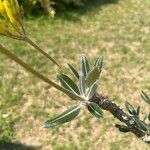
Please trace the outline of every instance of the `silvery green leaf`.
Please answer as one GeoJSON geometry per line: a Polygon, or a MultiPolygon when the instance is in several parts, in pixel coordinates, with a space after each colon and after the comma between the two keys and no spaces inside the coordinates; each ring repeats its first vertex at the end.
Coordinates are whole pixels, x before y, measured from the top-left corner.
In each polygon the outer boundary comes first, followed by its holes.
{"type": "Polygon", "coordinates": [[[94,66],[97,67],[98,67],[99,71],[100,74],[102,69],[103,63],[103,56],[99,56],[96,60],[94,66]]]}
{"type": "Polygon", "coordinates": [[[136,112],[137,116],[139,116],[140,112],[140,106],[138,106],[136,112]]]}
{"type": "Polygon", "coordinates": [[[143,91],[141,91],[141,97],[146,103],[150,104],[150,97],[148,97],[148,95],[143,91]]]}
{"type": "MultiPolygon", "coordinates": [[[[81,100],[81,99],[80,95],[77,95],[77,94],[70,91],[67,93],[66,94],[73,100],[81,100]]],[[[82,98],[82,100],[83,100],[83,99],[82,98]]]]}
{"type": "Polygon", "coordinates": [[[61,74],[57,76],[61,83],[63,87],[74,93],[78,95],[79,94],[79,90],[77,86],[74,82],[74,81],[71,80],[68,76],[64,74],[61,74]]]}
{"type": "Polygon", "coordinates": [[[79,75],[76,69],[70,64],[68,64],[69,67],[76,77],[78,79],[79,79],[79,75]]]}
{"type": "Polygon", "coordinates": [[[79,79],[79,90],[81,95],[86,95],[86,91],[85,82],[85,76],[81,75],[79,79]]]}
{"type": "Polygon", "coordinates": [[[74,119],[79,113],[81,108],[81,105],[77,105],[79,106],[75,106],[66,111],[57,117],[53,119],[51,119],[45,122],[44,124],[44,128],[51,128],[59,125],[70,121],[74,119]]]}
{"type": "Polygon", "coordinates": [[[86,55],[82,55],[81,58],[81,66],[82,74],[86,77],[88,73],[90,70],[89,64],[87,59],[86,55]]]}
{"type": "Polygon", "coordinates": [[[92,102],[91,103],[87,105],[87,107],[90,113],[96,117],[99,118],[103,117],[103,113],[101,109],[96,103],[92,102]]]}
{"type": "Polygon", "coordinates": [[[126,101],[125,105],[127,110],[128,110],[129,113],[133,115],[137,115],[135,108],[128,102],[126,101]]]}
{"type": "Polygon", "coordinates": [[[85,96],[89,98],[87,99],[91,99],[96,93],[96,92],[98,85],[96,81],[89,89],[87,95],[85,96]]]}
{"type": "Polygon", "coordinates": [[[115,127],[119,129],[120,132],[124,132],[125,133],[130,132],[130,130],[127,126],[123,125],[116,124],[115,127]]]}
{"type": "Polygon", "coordinates": [[[142,121],[136,118],[134,118],[134,120],[137,126],[141,129],[145,131],[150,131],[149,125],[148,125],[142,121]]]}
{"type": "Polygon", "coordinates": [[[99,72],[97,67],[96,67],[92,69],[88,74],[86,78],[86,84],[89,88],[92,84],[93,86],[93,82],[94,83],[98,80],[99,76],[99,72]]]}
{"type": "Polygon", "coordinates": [[[135,112],[134,117],[137,117],[139,120],[140,114],[140,107],[139,105],[136,109],[136,114],[135,112]]]}

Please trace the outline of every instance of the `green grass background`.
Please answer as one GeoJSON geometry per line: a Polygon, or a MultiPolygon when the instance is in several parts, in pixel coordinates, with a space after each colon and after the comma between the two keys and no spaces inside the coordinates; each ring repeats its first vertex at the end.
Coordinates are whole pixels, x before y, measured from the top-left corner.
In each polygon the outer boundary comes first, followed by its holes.
{"type": "MultiPolygon", "coordinates": [[[[143,114],[150,109],[140,99],[140,90],[150,92],[150,4],[150,0],[93,0],[84,7],[64,12],[59,12],[54,19],[48,17],[40,16],[37,18],[31,17],[25,20],[26,30],[29,36],[59,62],[63,67],[65,72],[68,72],[66,63],[70,63],[79,68],[80,55],[84,53],[87,55],[92,63],[98,55],[104,55],[104,66],[98,89],[99,93],[109,97],[113,101],[119,105],[124,109],[124,102],[127,100],[136,106],[141,105],[143,114]]],[[[70,123],[51,129],[43,129],[41,125],[48,119],[55,116],[75,104],[68,97],[51,87],[41,81],[5,56],[0,53],[0,149],[31,149],[54,150],[127,150],[148,150],[149,146],[138,139],[130,133],[122,134],[114,127],[115,123],[120,123],[106,111],[103,119],[98,120],[94,118],[85,110],[82,111],[79,117],[70,123]]],[[[51,79],[57,81],[56,76],[59,71],[57,67],[31,47],[25,43],[1,37],[0,43],[4,45],[23,60],[44,74],[51,79]]]]}

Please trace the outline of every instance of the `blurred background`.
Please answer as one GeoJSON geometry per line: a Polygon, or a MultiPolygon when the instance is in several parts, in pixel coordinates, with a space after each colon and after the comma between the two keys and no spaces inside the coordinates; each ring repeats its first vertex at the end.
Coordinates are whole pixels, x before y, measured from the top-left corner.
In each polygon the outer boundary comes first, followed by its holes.
{"type": "MultiPolygon", "coordinates": [[[[64,72],[68,72],[67,62],[79,69],[80,54],[86,54],[92,63],[98,55],[104,55],[104,65],[101,77],[99,83],[99,87],[98,92],[118,104],[121,108],[125,109],[124,103],[127,100],[132,104],[136,106],[141,105],[143,114],[150,108],[140,99],[140,91],[143,90],[149,94],[150,92],[150,1],[148,0],[64,0],[19,0],[22,7],[24,18],[24,22],[28,35],[40,46],[48,53],[56,59],[58,63],[62,65],[64,72]]],[[[110,114],[104,111],[104,118],[99,120],[93,117],[85,110],[82,111],[79,117],[70,123],[51,129],[45,129],[41,126],[46,120],[56,116],[74,104],[68,97],[51,87],[41,81],[34,76],[27,72],[21,67],[0,53],[0,149],[5,150],[84,150],[148,150],[149,146],[138,139],[131,133],[122,134],[115,127],[115,123],[120,123],[110,114]]],[[[56,76],[59,72],[58,68],[27,44],[6,38],[0,37],[0,43],[4,45],[23,60],[51,79],[57,81],[56,76]]]]}

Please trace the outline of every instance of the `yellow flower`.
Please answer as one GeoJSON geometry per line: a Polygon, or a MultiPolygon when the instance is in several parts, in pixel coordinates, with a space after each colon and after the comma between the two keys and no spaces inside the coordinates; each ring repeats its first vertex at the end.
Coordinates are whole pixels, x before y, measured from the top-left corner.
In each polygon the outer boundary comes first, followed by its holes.
{"type": "MultiPolygon", "coordinates": [[[[21,17],[20,16],[20,8],[17,0],[0,0],[0,15],[1,15],[5,18],[6,22],[8,21],[13,27],[15,30],[16,31],[20,34],[24,33],[24,30],[21,17]]],[[[2,24],[4,25],[5,23],[3,22],[2,24]]],[[[9,29],[8,30],[9,32],[9,29]]]]}
{"type": "Polygon", "coordinates": [[[6,12],[4,5],[2,0],[0,0],[0,14],[6,18],[7,15],[6,12]]]}
{"type": "Polygon", "coordinates": [[[20,10],[19,5],[17,0],[10,0],[10,3],[12,7],[12,11],[13,15],[16,19],[19,19],[18,16],[19,18],[19,14],[20,10]]]}
{"type": "Polygon", "coordinates": [[[4,0],[3,3],[8,17],[10,21],[13,25],[18,26],[18,22],[17,22],[16,18],[13,13],[13,8],[10,2],[10,0],[4,0]]]}
{"type": "Polygon", "coordinates": [[[15,25],[17,24],[19,17],[19,8],[20,10],[19,5],[17,0],[0,0],[0,14],[6,18],[9,19],[10,22],[15,25]]]}

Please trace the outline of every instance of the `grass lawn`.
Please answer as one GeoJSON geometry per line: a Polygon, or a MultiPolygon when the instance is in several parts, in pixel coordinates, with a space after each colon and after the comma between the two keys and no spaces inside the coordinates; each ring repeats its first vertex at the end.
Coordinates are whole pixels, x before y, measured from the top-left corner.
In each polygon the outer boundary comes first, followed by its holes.
{"type": "MultiPolygon", "coordinates": [[[[30,18],[25,20],[26,29],[31,38],[56,59],[63,67],[65,72],[67,71],[67,64],[68,62],[79,68],[80,55],[84,53],[90,58],[91,62],[99,55],[104,55],[104,66],[98,90],[100,94],[108,97],[124,109],[124,103],[127,100],[136,106],[141,105],[143,112],[149,111],[144,102],[140,100],[140,89],[150,93],[150,4],[150,0],[94,0],[86,6],[80,9],[58,14],[54,19],[42,16],[38,18],[30,18]]],[[[135,150],[148,150],[149,146],[143,143],[130,133],[124,134],[120,133],[115,127],[115,123],[120,123],[107,112],[104,113],[104,119],[98,120],[94,118],[85,110],[82,111],[79,117],[70,123],[62,126],[51,129],[44,129],[40,126],[48,119],[55,116],[68,108],[74,104],[68,97],[47,85],[26,71],[21,67],[9,59],[0,53],[0,149],[5,150],[7,149],[12,150],[32,149],[49,150],[135,150]],[[6,146],[13,146],[9,148],[6,146]]],[[[41,72],[49,77],[50,79],[57,80],[55,75],[59,72],[58,68],[31,47],[23,42],[14,41],[1,37],[0,42],[7,47],[13,52],[41,72]]]]}

